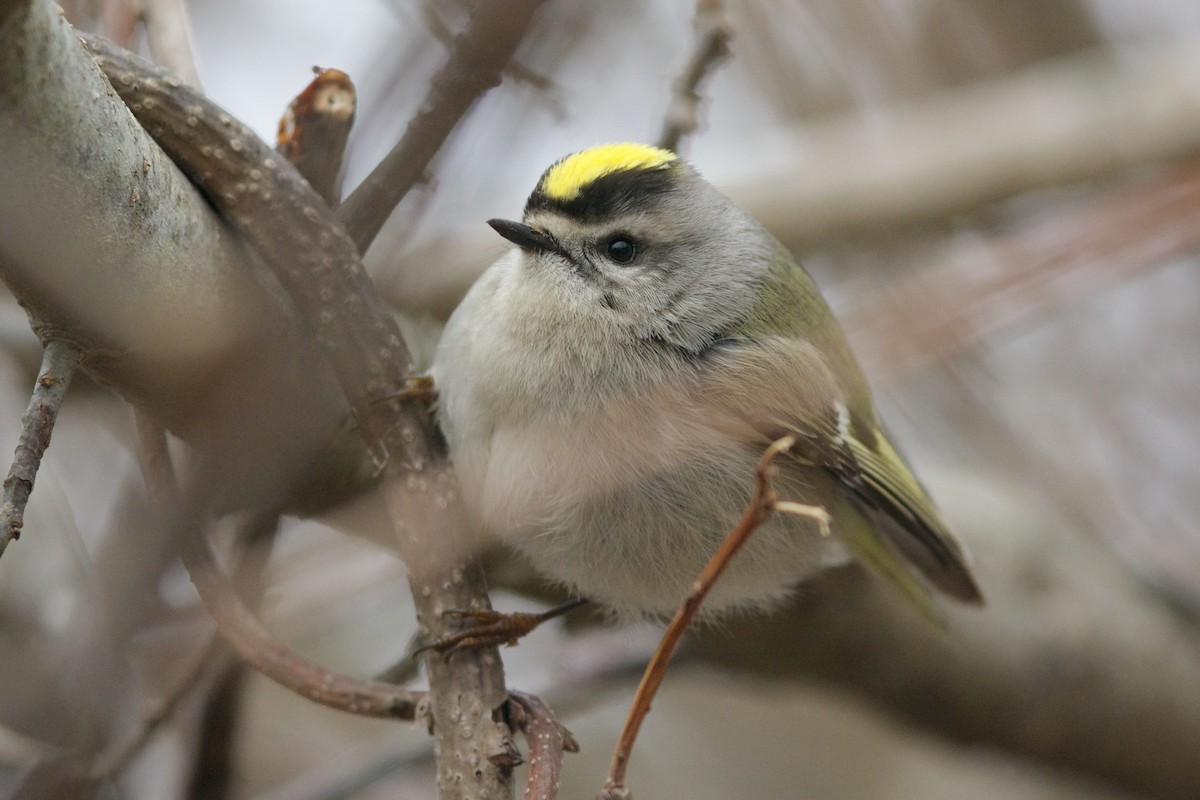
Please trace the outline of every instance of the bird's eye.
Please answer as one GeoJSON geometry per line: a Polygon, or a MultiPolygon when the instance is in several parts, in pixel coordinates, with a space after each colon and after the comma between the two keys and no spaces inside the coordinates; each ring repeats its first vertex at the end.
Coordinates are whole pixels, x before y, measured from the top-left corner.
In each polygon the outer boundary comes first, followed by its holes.
{"type": "Polygon", "coordinates": [[[636,243],[626,236],[616,236],[608,242],[607,247],[608,256],[614,262],[618,264],[629,264],[636,258],[638,250],[636,243]]]}

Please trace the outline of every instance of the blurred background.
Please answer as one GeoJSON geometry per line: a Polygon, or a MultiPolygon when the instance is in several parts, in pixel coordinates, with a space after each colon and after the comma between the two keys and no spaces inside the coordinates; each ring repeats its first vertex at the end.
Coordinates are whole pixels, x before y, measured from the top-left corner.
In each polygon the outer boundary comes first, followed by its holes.
{"type": "MultiPolygon", "coordinates": [[[[628,778],[639,798],[1114,798],[1194,796],[1200,758],[1190,758],[1200,721],[1200,268],[1200,5],[1186,0],[860,0],[728,0],[732,55],[702,85],[701,126],[680,151],[799,255],[845,323],[889,426],[972,553],[990,604],[984,611],[949,609],[950,636],[934,635],[851,570],[800,589],[795,606],[767,619],[732,620],[691,640],[646,723],[628,778]]],[[[67,402],[26,516],[26,533],[0,563],[0,795],[24,785],[32,765],[71,749],[100,748],[127,735],[205,648],[212,629],[182,569],[172,561],[150,582],[126,579],[156,541],[135,457],[132,412],[115,394],[81,380],[67,402]]],[[[539,13],[504,82],[474,107],[368,253],[368,265],[398,313],[436,324],[505,244],[483,220],[517,215],[542,170],[563,154],[605,141],[658,139],[674,81],[695,45],[692,2],[550,0],[539,13]]],[[[445,36],[465,23],[465,3],[411,0],[187,1],[199,75],[209,95],[272,142],[281,112],[318,65],[346,70],[358,86],[358,118],[347,153],[344,187],[352,189],[395,143],[446,55],[445,36]]],[[[205,719],[223,671],[211,666],[174,716],[99,796],[131,798],[215,797],[302,800],[434,796],[430,737],[420,728],[354,718],[310,704],[251,674],[224,729],[205,719]],[[207,740],[226,745],[225,760],[197,762],[207,740]]],[[[352,534],[371,514],[356,506],[308,520],[288,519],[267,569],[261,614],[274,633],[302,652],[350,674],[377,675],[399,660],[414,629],[403,566],[390,551],[352,534]]],[[[561,797],[593,796],[657,628],[582,621],[539,631],[504,654],[509,685],[545,696],[584,748],[567,759],[561,797]]],[[[13,442],[41,354],[23,313],[10,298],[0,315],[0,441],[13,442]]],[[[494,577],[493,603],[506,610],[540,609],[553,593],[507,561],[494,577]]],[[[85,26],[101,12],[77,0],[66,11],[85,26]]]]}

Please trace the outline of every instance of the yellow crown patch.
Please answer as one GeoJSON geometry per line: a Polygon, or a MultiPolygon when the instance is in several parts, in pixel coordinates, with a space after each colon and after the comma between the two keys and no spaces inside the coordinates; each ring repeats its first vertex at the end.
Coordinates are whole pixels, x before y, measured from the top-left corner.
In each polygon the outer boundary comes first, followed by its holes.
{"type": "Polygon", "coordinates": [[[661,169],[677,159],[676,154],[666,150],[642,144],[632,143],[616,143],[596,146],[566,157],[549,168],[541,180],[539,188],[548,197],[555,200],[568,201],[578,197],[586,186],[603,176],[613,172],[629,170],[652,170],[661,169]]]}

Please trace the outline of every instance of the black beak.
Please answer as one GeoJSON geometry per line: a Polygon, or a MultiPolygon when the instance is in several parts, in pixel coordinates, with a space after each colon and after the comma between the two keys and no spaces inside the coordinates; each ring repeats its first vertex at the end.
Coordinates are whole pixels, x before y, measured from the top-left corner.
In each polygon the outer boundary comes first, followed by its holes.
{"type": "Polygon", "coordinates": [[[524,223],[501,219],[492,219],[487,222],[501,236],[525,250],[561,253],[561,249],[558,243],[548,234],[524,223]]]}

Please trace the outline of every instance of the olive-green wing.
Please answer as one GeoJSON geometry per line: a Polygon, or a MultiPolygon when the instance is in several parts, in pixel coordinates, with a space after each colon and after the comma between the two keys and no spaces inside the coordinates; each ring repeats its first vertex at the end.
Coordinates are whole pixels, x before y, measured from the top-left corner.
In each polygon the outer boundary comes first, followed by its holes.
{"type": "MultiPolygon", "coordinates": [[[[808,445],[808,458],[828,470],[847,491],[855,505],[873,522],[887,542],[942,592],[962,602],[981,603],[983,598],[958,541],[945,525],[928,496],[883,431],[875,426],[870,446],[843,425],[838,429],[835,409],[832,431],[827,421],[812,421],[810,432],[800,431],[808,445]]],[[[869,542],[860,545],[869,550],[869,542]]]]}
{"type": "Polygon", "coordinates": [[[798,439],[792,455],[808,466],[825,469],[863,519],[835,520],[834,527],[852,554],[882,576],[930,618],[937,617],[925,586],[911,573],[910,564],[943,593],[965,602],[978,603],[983,599],[962,550],[911,471],[877,423],[869,404],[846,407],[843,390],[822,352],[804,340],[792,337],[768,337],[756,340],[729,341],[710,357],[708,369],[702,369],[700,390],[705,402],[719,407],[721,416],[737,418],[749,433],[729,432],[764,443],[789,433],[798,439]]]}

